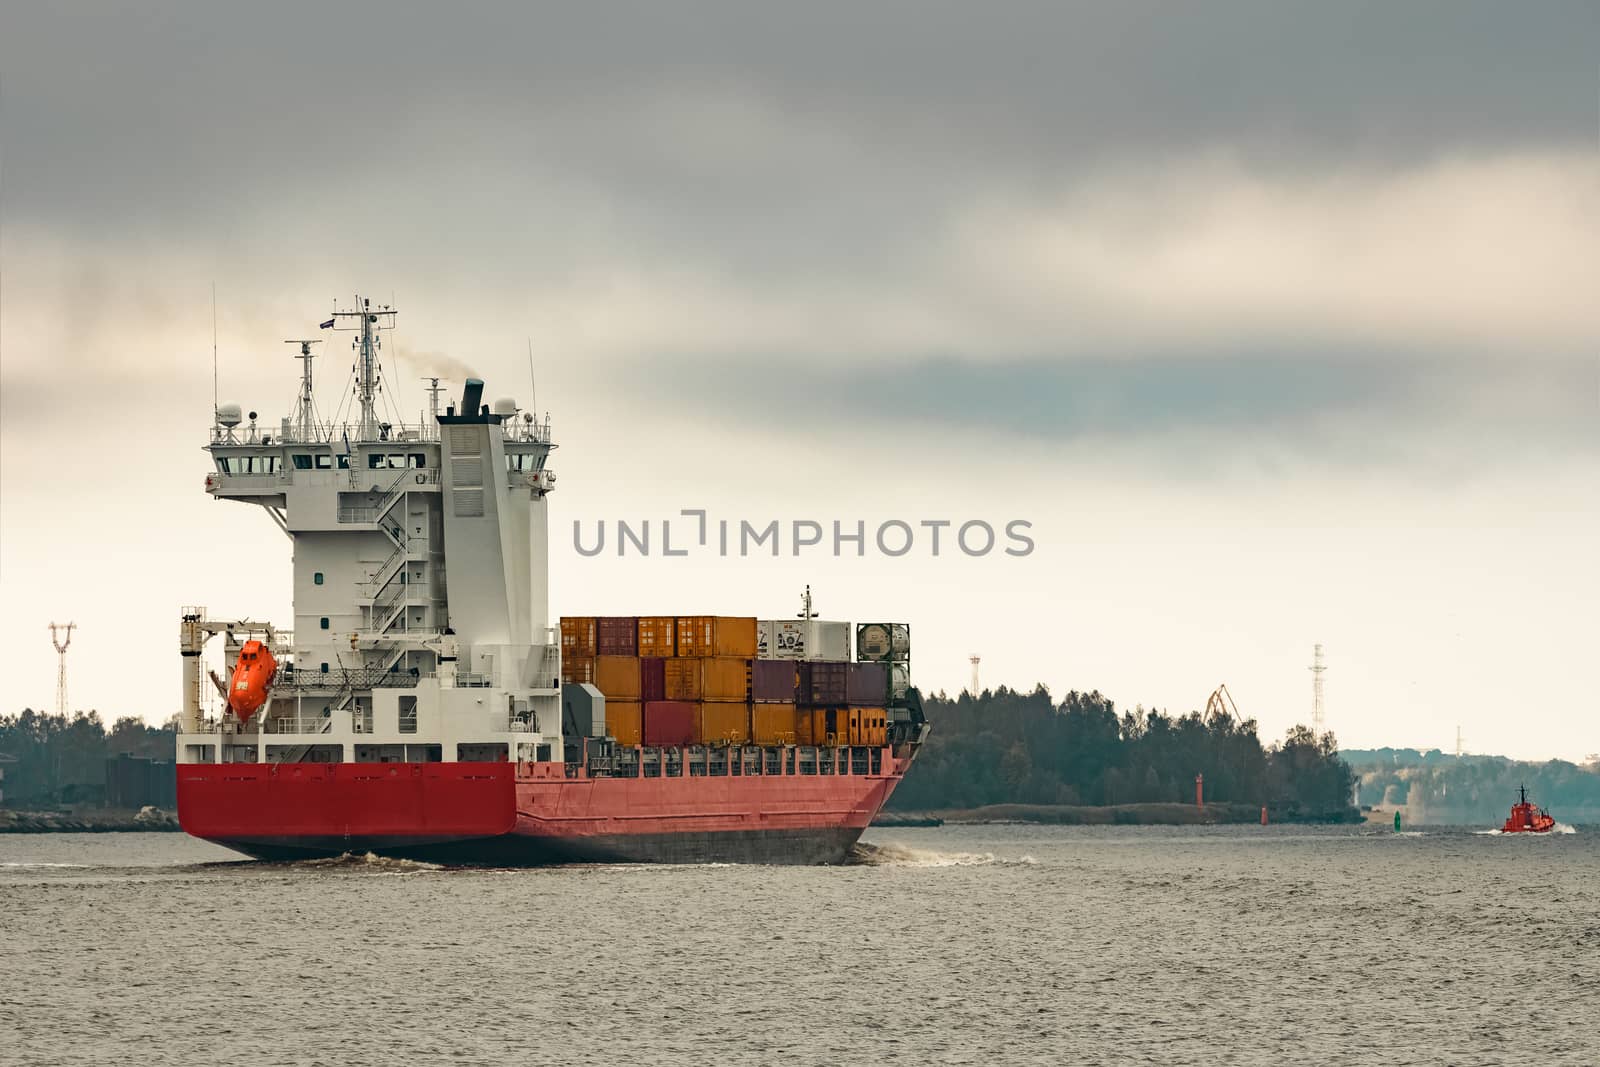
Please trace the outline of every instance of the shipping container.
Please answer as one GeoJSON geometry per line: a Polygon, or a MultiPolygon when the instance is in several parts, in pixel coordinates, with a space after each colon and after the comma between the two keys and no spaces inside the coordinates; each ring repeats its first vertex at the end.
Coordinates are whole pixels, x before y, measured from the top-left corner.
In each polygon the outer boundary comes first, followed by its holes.
{"type": "Polygon", "coordinates": [[[594,656],[597,651],[595,617],[562,617],[560,621],[561,637],[561,647],[563,654],[575,654],[581,656],[594,656]]]}
{"type": "Polygon", "coordinates": [[[758,703],[751,706],[751,738],[755,745],[792,745],[797,743],[799,714],[794,703],[758,703]]]}
{"type": "Polygon", "coordinates": [[[792,705],[796,698],[797,676],[796,664],[792,661],[756,659],[751,662],[751,690],[752,700],[757,703],[786,703],[792,705]]]}
{"type": "Polygon", "coordinates": [[[563,684],[595,683],[595,656],[586,654],[570,653],[563,651],[561,662],[561,676],[563,684]]]}
{"type": "Polygon", "coordinates": [[[664,662],[664,680],[667,699],[679,700],[746,701],[750,688],[750,660],[731,657],[678,657],[664,662]]]}
{"type": "Polygon", "coordinates": [[[909,664],[905,662],[895,662],[888,665],[890,669],[889,674],[890,688],[889,695],[891,704],[903,704],[907,698],[907,693],[910,686],[909,671],[909,664]]]}
{"type": "Polygon", "coordinates": [[[742,702],[703,701],[698,706],[699,721],[697,735],[699,743],[710,745],[744,744],[750,740],[750,710],[748,705],[742,702]]]}
{"type": "Polygon", "coordinates": [[[708,656],[754,658],[757,653],[757,627],[755,618],[737,617],[696,616],[677,618],[677,656],[708,656]]]}
{"type": "Polygon", "coordinates": [[[637,627],[637,652],[641,657],[668,658],[676,656],[676,632],[675,617],[639,617],[637,627]]]}
{"type": "Polygon", "coordinates": [[[594,659],[594,684],[608,699],[627,700],[638,700],[642,699],[641,676],[641,659],[633,656],[601,654],[594,659]]]}
{"type": "Polygon", "coordinates": [[[856,626],[856,660],[861,661],[903,661],[909,659],[909,625],[901,623],[867,623],[856,626]]]}
{"type": "Polygon", "coordinates": [[[698,708],[696,702],[668,701],[645,702],[642,706],[642,734],[645,745],[674,747],[694,744],[697,726],[698,708]]]}
{"type": "Polygon", "coordinates": [[[822,662],[802,661],[798,666],[797,704],[818,706],[844,704],[846,699],[847,664],[840,662],[822,662]]]}
{"type": "Polygon", "coordinates": [[[824,710],[806,707],[798,707],[796,713],[796,734],[797,744],[808,746],[822,744],[824,710]]]}
{"type": "Polygon", "coordinates": [[[628,747],[639,746],[642,742],[642,704],[637,701],[617,701],[607,700],[605,708],[608,732],[620,745],[628,747]]]}
{"type": "Polygon", "coordinates": [[[852,705],[881,706],[887,703],[889,695],[889,670],[887,664],[878,662],[848,663],[846,679],[846,698],[852,705]]]}
{"type": "Polygon", "coordinates": [[[757,657],[767,659],[849,661],[850,625],[847,621],[812,620],[760,620],[757,624],[757,657]]]}
{"type": "Polygon", "coordinates": [[[886,743],[886,713],[883,707],[852,707],[850,711],[851,745],[880,746],[886,743]]]}
{"type": "Polygon", "coordinates": [[[841,747],[849,744],[848,715],[848,708],[827,708],[822,711],[822,728],[820,732],[820,739],[815,743],[828,747],[841,747]]]}
{"type": "Polygon", "coordinates": [[[596,649],[598,654],[604,656],[638,656],[638,627],[639,619],[635,617],[600,617],[595,620],[596,626],[596,649]]]}
{"type": "Polygon", "coordinates": [[[641,679],[640,684],[642,701],[652,701],[668,699],[665,687],[665,659],[657,657],[640,658],[640,667],[641,679]]]}

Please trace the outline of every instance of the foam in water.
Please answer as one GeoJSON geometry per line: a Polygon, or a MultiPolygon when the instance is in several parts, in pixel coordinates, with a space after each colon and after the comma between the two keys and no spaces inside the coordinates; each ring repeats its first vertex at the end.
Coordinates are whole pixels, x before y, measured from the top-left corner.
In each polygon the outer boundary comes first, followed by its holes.
{"type": "Polygon", "coordinates": [[[896,843],[872,844],[860,842],[853,849],[846,862],[853,864],[876,866],[895,866],[932,868],[982,866],[1001,864],[1035,865],[1038,861],[1031,856],[1023,856],[1013,861],[998,857],[991,853],[945,852],[914,848],[896,843]]]}

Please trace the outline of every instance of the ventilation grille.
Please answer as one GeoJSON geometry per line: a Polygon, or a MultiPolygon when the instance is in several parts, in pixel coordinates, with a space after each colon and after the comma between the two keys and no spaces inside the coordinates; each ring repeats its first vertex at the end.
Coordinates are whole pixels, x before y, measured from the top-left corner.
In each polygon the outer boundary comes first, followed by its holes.
{"type": "Polygon", "coordinates": [[[484,497],[482,488],[454,488],[452,501],[454,513],[458,517],[480,517],[484,515],[484,497]]]}
{"type": "Polygon", "coordinates": [[[464,487],[475,487],[483,485],[483,465],[481,457],[477,456],[470,457],[452,457],[452,484],[464,487]]]}
{"type": "Polygon", "coordinates": [[[449,446],[452,456],[481,455],[481,446],[482,432],[480,426],[449,426],[449,446]]]}

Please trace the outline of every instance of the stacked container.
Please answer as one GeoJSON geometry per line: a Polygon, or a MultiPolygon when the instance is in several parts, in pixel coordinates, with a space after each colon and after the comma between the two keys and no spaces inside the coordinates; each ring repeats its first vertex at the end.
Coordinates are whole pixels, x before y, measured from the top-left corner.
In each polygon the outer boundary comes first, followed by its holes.
{"type": "Polygon", "coordinates": [[[906,720],[909,716],[906,705],[910,683],[909,666],[910,646],[909,625],[901,623],[863,623],[856,627],[856,658],[859,664],[880,664],[886,671],[886,694],[882,705],[886,710],[886,720],[906,720]]]}
{"type": "Polygon", "coordinates": [[[597,649],[597,636],[596,621],[595,617],[563,617],[560,624],[561,634],[561,676],[563,684],[595,683],[594,662],[597,649]]]}

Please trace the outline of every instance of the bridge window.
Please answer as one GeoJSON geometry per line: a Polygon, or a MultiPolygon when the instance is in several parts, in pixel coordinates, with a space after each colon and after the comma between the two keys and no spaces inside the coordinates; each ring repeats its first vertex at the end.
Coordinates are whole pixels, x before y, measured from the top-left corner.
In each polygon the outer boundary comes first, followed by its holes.
{"type": "Polygon", "coordinates": [[[315,454],[315,469],[324,470],[332,469],[333,465],[333,458],[330,454],[324,453],[315,454]]]}
{"type": "Polygon", "coordinates": [[[225,474],[231,473],[231,466],[229,457],[220,456],[215,459],[218,471],[225,474]]]}
{"type": "Polygon", "coordinates": [[[426,465],[426,458],[425,454],[419,453],[411,453],[408,458],[410,467],[415,468],[424,468],[426,465]]]}
{"type": "Polygon", "coordinates": [[[294,468],[307,470],[312,469],[312,457],[308,454],[294,454],[292,457],[294,468]]]}
{"type": "Polygon", "coordinates": [[[350,468],[350,457],[348,453],[337,455],[337,468],[342,470],[350,468]]]}

